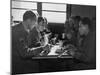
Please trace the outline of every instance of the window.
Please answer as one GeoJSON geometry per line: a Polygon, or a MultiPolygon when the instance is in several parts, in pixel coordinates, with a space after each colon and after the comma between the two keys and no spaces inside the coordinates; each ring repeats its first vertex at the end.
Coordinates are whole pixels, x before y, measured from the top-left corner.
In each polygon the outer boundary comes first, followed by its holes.
{"type": "MultiPolygon", "coordinates": [[[[60,23],[64,23],[66,19],[66,4],[62,4],[52,3],[42,3],[42,16],[47,18],[48,22],[60,23]]],[[[21,1],[17,0],[12,0],[12,12],[13,20],[16,21],[22,21],[22,19],[24,12],[28,10],[32,10],[33,12],[37,14],[37,2],[26,0],[19,0],[21,1]]]]}
{"type": "Polygon", "coordinates": [[[61,4],[47,3],[42,3],[42,16],[47,18],[48,22],[60,23],[64,23],[66,19],[66,4],[61,4]]]}
{"type": "Polygon", "coordinates": [[[12,8],[20,8],[33,9],[37,9],[37,4],[33,2],[24,2],[16,1],[12,1],[12,8]]]}
{"type": "Polygon", "coordinates": [[[62,11],[66,11],[66,5],[64,4],[58,4],[46,3],[42,3],[42,9],[45,10],[49,10],[62,11]]]}
{"type": "MultiPolygon", "coordinates": [[[[13,20],[16,21],[22,21],[23,19],[23,14],[24,14],[26,10],[22,10],[14,9],[12,11],[13,20]]],[[[37,13],[37,11],[32,11],[35,13],[37,13]]]]}
{"type": "Polygon", "coordinates": [[[46,17],[49,22],[58,23],[64,23],[66,19],[66,14],[64,13],[51,12],[47,12],[43,11],[43,16],[46,17]]]}
{"type": "Polygon", "coordinates": [[[35,13],[37,13],[37,3],[35,2],[30,2],[24,1],[20,1],[14,0],[16,1],[12,1],[12,12],[13,20],[16,21],[22,21],[23,18],[22,18],[25,11],[30,10],[31,10],[35,13]]]}

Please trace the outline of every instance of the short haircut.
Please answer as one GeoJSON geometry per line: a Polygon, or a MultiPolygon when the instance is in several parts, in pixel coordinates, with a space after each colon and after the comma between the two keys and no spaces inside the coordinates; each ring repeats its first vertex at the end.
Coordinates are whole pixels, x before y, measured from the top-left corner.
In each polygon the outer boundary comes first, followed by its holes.
{"type": "Polygon", "coordinates": [[[26,19],[36,20],[36,16],[34,12],[30,11],[26,11],[23,16],[23,21],[28,20],[26,19]]]}
{"type": "Polygon", "coordinates": [[[87,17],[85,17],[81,19],[82,23],[82,24],[86,25],[87,24],[90,30],[91,28],[92,30],[91,20],[87,17]]]}
{"type": "Polygon", "coordinates": [[[44,23],[44,21],[43,17],[38,17],[38,22],[39,24],[42,20],[44,23]]]}

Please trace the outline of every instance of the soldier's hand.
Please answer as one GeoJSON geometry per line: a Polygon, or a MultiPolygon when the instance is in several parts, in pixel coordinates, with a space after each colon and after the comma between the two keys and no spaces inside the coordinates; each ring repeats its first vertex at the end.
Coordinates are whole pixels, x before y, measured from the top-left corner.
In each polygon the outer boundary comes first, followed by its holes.
{"type": "Polygon", "coordinates": [[[48,55],[49,51],[50,53],[50,46],[48,45],[47,44],[44,48],[43,46],[43,50],[40,54],[41,56],[45,56],[48,55]]]}

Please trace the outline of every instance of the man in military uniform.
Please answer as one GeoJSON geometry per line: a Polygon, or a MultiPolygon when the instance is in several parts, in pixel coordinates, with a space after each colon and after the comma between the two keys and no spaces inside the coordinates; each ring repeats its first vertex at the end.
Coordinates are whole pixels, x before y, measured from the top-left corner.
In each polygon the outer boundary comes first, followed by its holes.
{"type": "Polygon", "coordinates": [[[39,55],[43,49],[44,48],[46,47],[41,46],[39,42],[40,38],[39,34],[40,34],[37,30],[36,26],[37,20],[37,18],[35,14],[31,11],[26,11],[23,16],[23,22],[19,23],[19,24],[14,26],[13,28],[12,26],[12,72],[13,74],[24,73],[35,72],[39,72],[39,68],[38,64],[39,65],[37,61],[32,60],[31,61],[32,57],[36,56],[40,56],[39,55]]]}

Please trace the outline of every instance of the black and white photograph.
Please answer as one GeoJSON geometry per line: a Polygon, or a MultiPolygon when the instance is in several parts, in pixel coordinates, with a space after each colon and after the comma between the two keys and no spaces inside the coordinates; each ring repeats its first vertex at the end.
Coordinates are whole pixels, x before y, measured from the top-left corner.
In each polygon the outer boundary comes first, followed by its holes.
{"type": "Polygon", "coordinates": [[[12,75],[21,74],[39,73],[58,72],[64,71],[68,72],[71,71],[90,70],[96,70],[96,5],[73,4],[67,3],[47,2],[43,2],[32,0],[11,0],[10,14],[11,12],[10,18],[11,40],[11,73],[12,75]]]}

